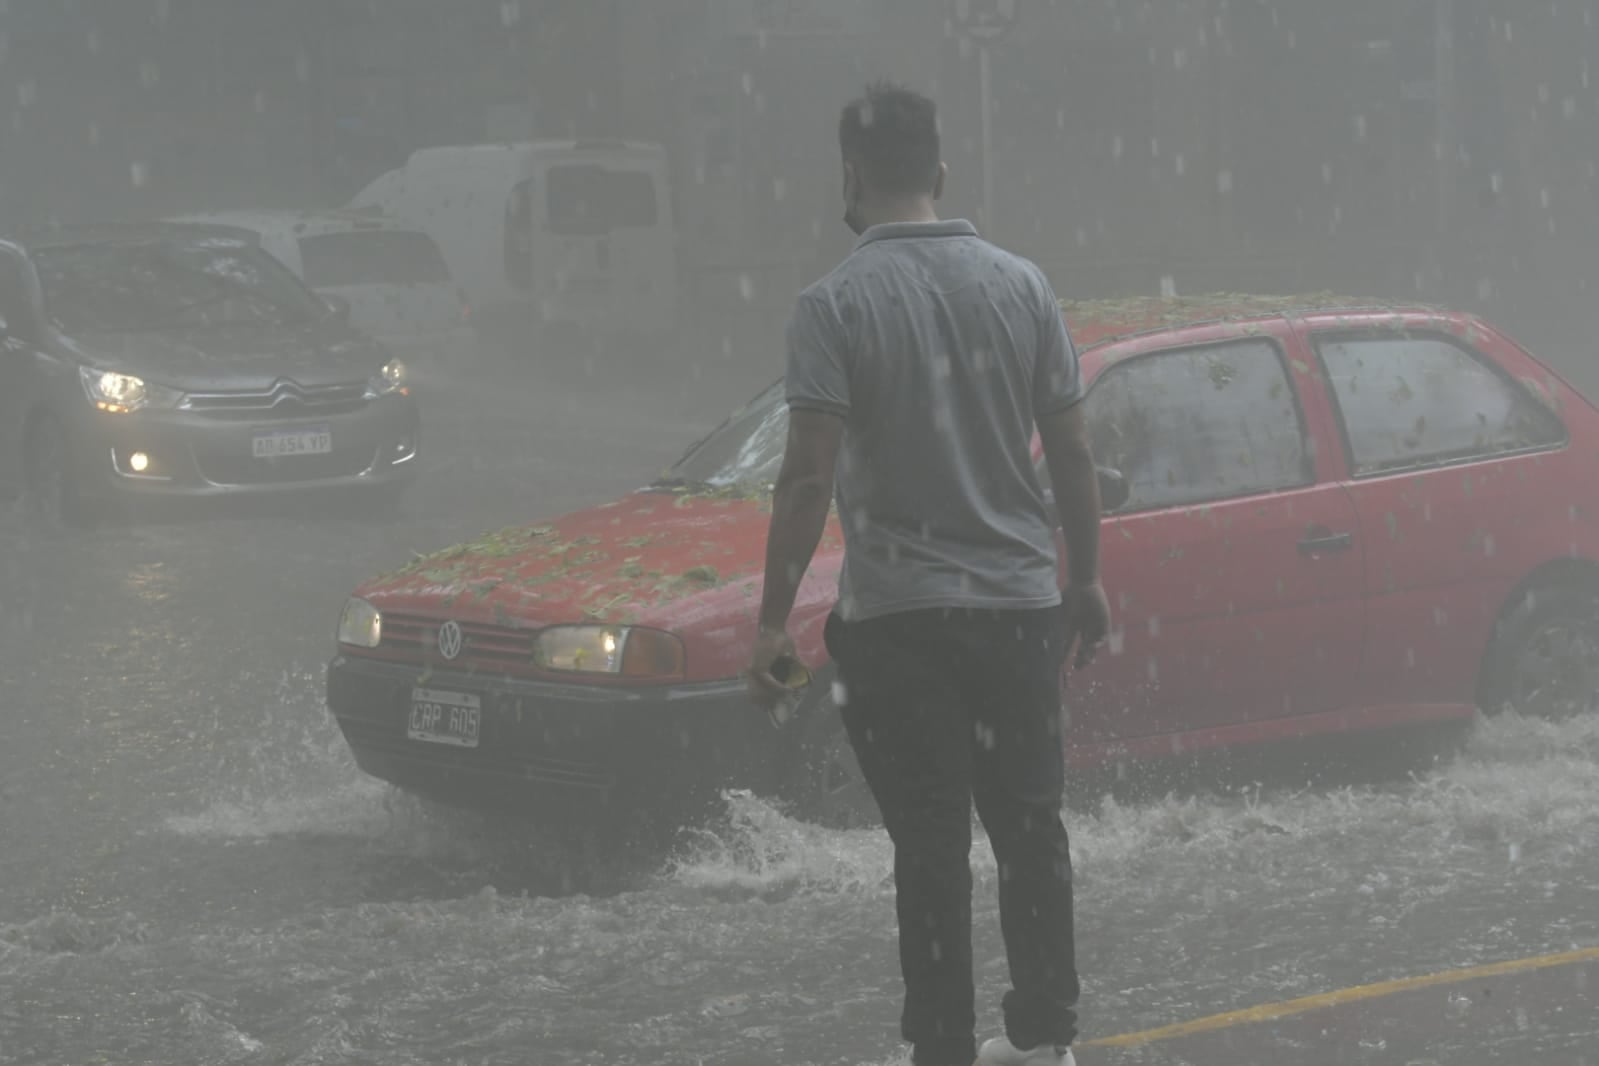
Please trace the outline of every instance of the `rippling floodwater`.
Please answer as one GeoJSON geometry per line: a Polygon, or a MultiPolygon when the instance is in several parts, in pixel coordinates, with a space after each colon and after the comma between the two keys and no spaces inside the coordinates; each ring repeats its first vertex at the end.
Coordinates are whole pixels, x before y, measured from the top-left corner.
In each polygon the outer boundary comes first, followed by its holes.
{"type": "MultiPolygon", "coordinates": [[[[615,896],[525,896],[517,878],[549,873],[565,859],[512,827],[416,804],[356,775],[330,722],[316,717],[314,676],[286,681],[284,713],[262,719],[287,734],[260,740],[278,752],[256,775],[144,829],[220,866],[255,849],[323,847],[328,860],[422,871],[412,896],[299,907],[292,895],[240,922],[180,913],[40,914],[0,927],[0,1042],[8,1062],[385,1063],[859,1063],[889,1061],[897,1009],[889,851],[879,832],[826,832],[791,820],[754,798],[730,796],[727,821],[615,896]]],[[[1459,761],[1411,785],[1239,798],[1191,797],[1073,816],[1090,1037],[1354,983],[1590,943],[1598,921],[1590,875],[1599,833],[1599,722],[1553,724],[1507,719],[1486,723],[1459,761]]],[[[991,857],[978,845],[977,951],[988,1024],[1002,981],[991,857]]]]}

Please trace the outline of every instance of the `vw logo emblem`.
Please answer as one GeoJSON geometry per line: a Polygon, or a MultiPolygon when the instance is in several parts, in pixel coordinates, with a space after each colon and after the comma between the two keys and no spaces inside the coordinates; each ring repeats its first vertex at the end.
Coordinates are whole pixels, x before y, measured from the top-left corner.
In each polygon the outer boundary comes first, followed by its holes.
{"type": "Polygon", "coordinates": [[[453,661],[459,656],[463,648],[464,636],[460,625],[455,620],[449,620],[440,626],[437,635],[437,646],[442,657],[448,661],[453,661]]]}

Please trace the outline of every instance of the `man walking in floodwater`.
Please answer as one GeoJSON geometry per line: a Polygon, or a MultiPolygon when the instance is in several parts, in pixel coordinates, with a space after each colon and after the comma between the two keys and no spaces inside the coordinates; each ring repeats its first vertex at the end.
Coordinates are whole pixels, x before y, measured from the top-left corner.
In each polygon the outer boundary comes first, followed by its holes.
{"type": "Polygon", "coordinates": [[[893,845],[900,955],[906,993],[900,1027],[917,1066],[968,1066],[977,1054],[971,938],[971,813],[973,800],[997,858],[1001,923],[1013,987],[1004,998],[1005,1036],[984,1043],[978,1062],[987,1066],[1070,1065],[1079,990],[1074,954],[1071,867],[1063,807],[1061,667],[1074,645],[1084,666],[1108,632],[1108,606],[1097,573],[1100,508],[1095,470],[1079,407],[1082,389],[1077,360],[1051,287],[1037,266],[981,240],[968,221],[940,221],[934,208],[945,182],[935,104],[908,89],[879,83],[845,108],[839,124],[847,223],[860,239],[849,257],[801,295],[788,330],[789,437],[774,497],[759,627],[749,672],[752,695],[770,709],[784,693],[772,665],[795,651],[786,623],[824,527],[835,487],[846,547],[836,607],[826,623],[825,644],[838,669],[844,725],[893,845]],[[1067,545],[1068,576],[1061,591],[1050,503],[1034,469],[1029,442],[1037,425],[1067,545]]]}

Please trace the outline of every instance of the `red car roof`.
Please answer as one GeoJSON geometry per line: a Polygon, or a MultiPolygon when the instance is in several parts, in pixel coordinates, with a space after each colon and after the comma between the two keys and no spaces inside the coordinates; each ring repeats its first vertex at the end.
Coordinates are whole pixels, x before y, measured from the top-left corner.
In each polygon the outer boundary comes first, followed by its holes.
{"type": "Polygon", "coordinates": [[[1075,344],[1082,350],[1137,334],[1173,330],[1213,322],[1226,322],[1337,311],[1363,312],[1446,312],[1420,304],[1391,304],[1323,292],[1279,296],[1223,293],[1178,297],[1138,297],[1114,300],[1062,301],[1062,308],[1075,344]]]}

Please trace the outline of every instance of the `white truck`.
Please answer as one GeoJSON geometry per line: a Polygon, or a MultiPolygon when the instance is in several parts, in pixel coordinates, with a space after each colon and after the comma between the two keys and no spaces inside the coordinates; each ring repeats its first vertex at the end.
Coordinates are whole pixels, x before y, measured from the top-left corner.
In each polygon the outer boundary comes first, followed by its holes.
{"type": "Polygon", "coordinates": [[[169,221],[225,226],[253,242],[288,266],[307,286],[327,296],[336,296],[348,304],[350,322],[410,361],[449,364],[469,359],[476,347],[468,298],[452,276],[436,242],[419,228],[395,220],[359,213],[334,211],[238,210],[180,216],[169,221]]]}
{"type": "Polygon", "coordinates": [[[404,166],[378,177],[350,202],[349,209],[391,216],[428,233],[440,247],[451,274],[471,302],[478,331],[519,355],[556,329],[597,336],[613,333],[662,336],[676,332],[678,309],[677,246],[667,156],[661,145],[621,140],[539,140],[513,143],[434,147],[416,150],[404,166]]]}

